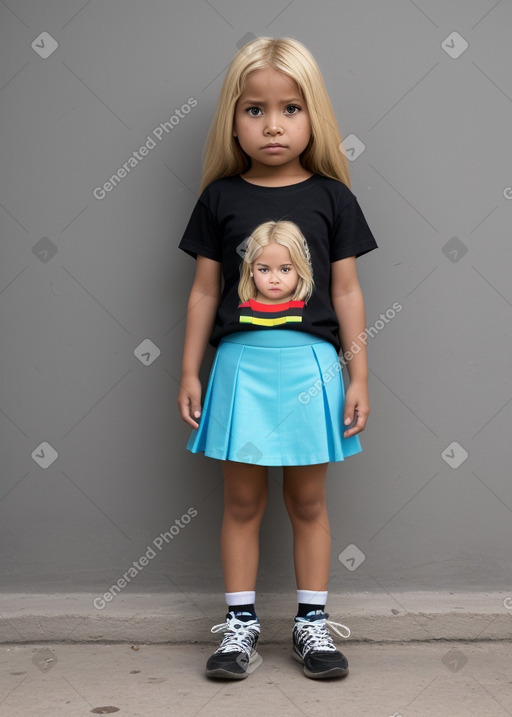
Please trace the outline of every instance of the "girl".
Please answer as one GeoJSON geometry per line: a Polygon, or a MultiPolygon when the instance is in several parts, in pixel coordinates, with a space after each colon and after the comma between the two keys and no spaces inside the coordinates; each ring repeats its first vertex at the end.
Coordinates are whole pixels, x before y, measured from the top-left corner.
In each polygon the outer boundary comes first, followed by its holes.
{"type": "MultiPolygon", "coordinates": [[[[201,193],[179,246],[196,259],[196,272],[189,299],[178,406],[183,420],[194,429],[186,448],[221,461],[224,478],[224,513],[220,540],[227,609],[226,621],[211,628],[225,633],[220,646],[207,662],[207,676],[242,680],[261,662],[257,649],[260,627],[254,604],[259,551],[259,530],[268,494],[267,466],[283,466],[283,497],[293,530],[298,609],[292,628],[293,657],[303,665],[305,675],[314,679],[347,675],[349,663],[334,645],[329,628],[346,638],[325,612],[330,564],[330,531],[325,499],[327,465],[362,451],[358,435],[366,426],[369,408],[366,347],[356,339],[365,329],[364,303],[356,271],[356,258],[378,247],[352,191],[336,119],[318,66],[308,50],[296,40],[261,37],[250,42],[237,53],[227,70],[205,150],[201,193]],[[250,236],[268,220],[292,221],[306,239],[315,283],[308,301],[283,322],[266,321],[239,302],[240,264],[250,236]],[[217,348],[202,409],[199,370],[208,341],[217,348]],[[338,353],[355,343],[359,347],[348,364],[350,383],[345,395],[338,353]]],[[[285,271],[298,266],[280,243],[268,246],[251,262],[258,307],[268,308],[264,317],[283,318],[282,312],[271,311],[295,290],[285,271]],[[257,285],[262,277],[273,277],[284,285],[283,293],[270,292],[270,278],[257,285]]]]}
{"type": "Polygon", "coordinates": [[[243,263],[240,268],[241,276],[238,293],[242,303],[238,306],[241,310],[239,319],[241,323],[250,323],[262,326],[276,326],[284,323],[302,321],[302,310],[313,289],[313,280],[310,254],[307,242],[297,226],[291,221],[269,221],[257,227],[248,240],[243,263]]]}

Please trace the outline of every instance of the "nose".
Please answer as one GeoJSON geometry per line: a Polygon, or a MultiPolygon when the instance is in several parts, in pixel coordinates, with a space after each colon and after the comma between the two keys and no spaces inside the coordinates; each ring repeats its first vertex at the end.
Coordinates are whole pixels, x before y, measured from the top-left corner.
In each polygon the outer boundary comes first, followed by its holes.
{"type": "Polygon", "coordinates": [[[267,125],[265,131],[266,134],[274,135],[278,134],[282,134],[282,128],[279,119],[278,113],[269,113],[268,118],[267,125]]]}

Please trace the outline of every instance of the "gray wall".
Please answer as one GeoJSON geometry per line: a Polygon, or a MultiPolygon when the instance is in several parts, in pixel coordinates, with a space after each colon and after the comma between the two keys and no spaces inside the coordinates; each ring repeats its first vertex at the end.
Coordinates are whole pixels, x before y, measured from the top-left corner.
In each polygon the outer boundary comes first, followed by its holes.
{"type": "MultiPolygon", "coordinates": [[[[292,36],[309,46],[322,68],[344,137],[351,135],[353,188],[381,247],[357,262],[366,299],[372,414],[361,439],[364,453],[329,467],[328,491],[333,540],[331,590],[496,589],[510,586],[512,533],[510,329],[512,298],[510,278],[512,199],[512,93],[511,4],[492,0],[422,1],[276,2],[53,1],[15,0],[0,5],[1,207],[0,321],[2,378],[0,400],[2,459],[0,502],[1,588],[5,591],[104,591],[132,567],[126,591],[223,591],[218,541],[223,493],[219,463],[185,451],[189,430],[180,420],[176,405],[187,296],[195,263],[176,248],[198,194],[201,151],[227,64],[241,42],[253,35],[292,36]],[[110,192],[95,192],[150,138],[147,151],[110,192]]],[[[270,469],[271,496],[263,527],[259,591],[294,591],[291,532],[281,498],[281,470],[270,469]]],[[[214,351],[208,350],[205,379],[214,351]]]]}

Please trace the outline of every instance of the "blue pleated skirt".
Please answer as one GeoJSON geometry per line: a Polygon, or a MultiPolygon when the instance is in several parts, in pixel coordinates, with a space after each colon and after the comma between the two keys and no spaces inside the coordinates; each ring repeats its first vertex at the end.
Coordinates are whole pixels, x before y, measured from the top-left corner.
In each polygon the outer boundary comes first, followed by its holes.
{"type": "Polygon", "coordinates": [[[193,453],[203,452],[210,458],[271,466],[307,465],[328,462],[337,462],[362,451],[358,435],[347,438],[343,437],[344,389],[341,367],[335,348],[331,343],[313,335],[288,329],[262,329],[231,334],[221,340],[214,359],[203,404],[199,428],[193,430],[186,448],[193,453]]]}

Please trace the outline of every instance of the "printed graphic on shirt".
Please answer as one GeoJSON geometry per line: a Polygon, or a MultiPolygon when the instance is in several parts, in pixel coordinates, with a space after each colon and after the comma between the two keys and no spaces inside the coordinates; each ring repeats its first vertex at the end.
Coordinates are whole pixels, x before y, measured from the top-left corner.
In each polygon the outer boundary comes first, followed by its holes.
{"type": "Polygon", "coordinates": [[[340,352],[339,324],[330,296],[332,263],[348,257],[358,257],[375,249],[377,245],[354,194],[342,182],[316,174],[304,182],[284,187],[263,187],[250,184],[238,175],[220,178],[208,185],[198,200],[180,243],[179,248],[194,258],[201,256],[221,263],[225,282],[210,340],[212,346],[217,347],[224,336],[246,330],[292,330],[310,333],[329,342],[340,352]],[[293,272],[281,273],[273,256],[263,262],[268,265],[268,271],[259,282],[260,269],[257,249],[252,254],[250,238],[256,232],[259,236],[258,242],[262,247],[273,243],[273,233],[279,232],[279,242],[290,250],[291,261],[300,278],[294,291],[293,272]],[[290,312],[269,315],[267,306],[282,304],[291,300],[304,301],[304,309],[290,304],[290,312]],[[252,319],[282,319],[284,315],[303,319],[268,327],[251,323],[252,319]],[[241,306],[251,299],[266,304],[263,315],[253,311],[250,305],[241,306]],[[271,274],[281,279],[286,292],[272,291],[271,274]],[[270,220],[293,222],[294,226],[262,226],[270,220]],[[298,232],[306,239],[311,258],[311,269],[308,273],[308,253],[298,232]],[[254,282],[255,277],[262,290],[254,282]]]}
{"type": "Polygon", "coordinates": [[[250,324],[268,327],[279,326],[289,323],[297,323],[302,322],[302,314],[305,303],[302,301],[297,301],[291,300],[287,302],[279,304],[266,304],[257,302],[254,298],[239,304],[240,313],[239,322],[245,324],[250,324]]]}
{"type": "Polygon", "coordinates": [[[270,220],[256,226],[248,239],[240,271],[240,279],[238,287],[239,309],[238,322],[267,328],[302,323],[303,319],[303,310],[313,291],[314,285],[310,251],[305,237],[297,224],[288,220],[270,220]]]}

